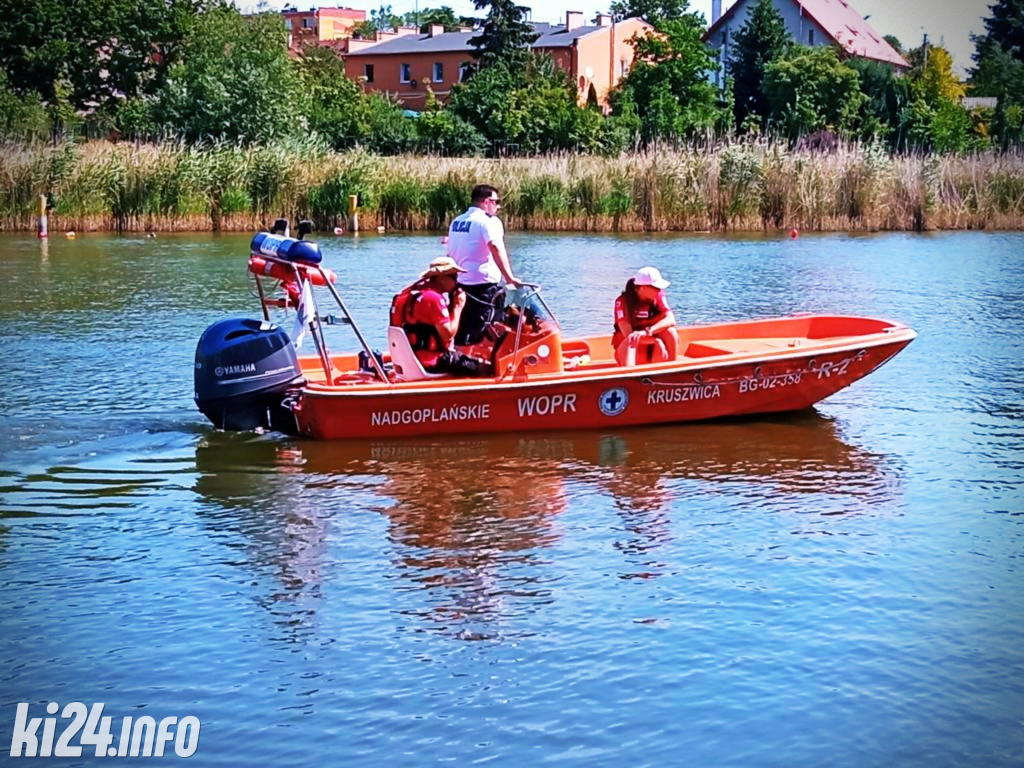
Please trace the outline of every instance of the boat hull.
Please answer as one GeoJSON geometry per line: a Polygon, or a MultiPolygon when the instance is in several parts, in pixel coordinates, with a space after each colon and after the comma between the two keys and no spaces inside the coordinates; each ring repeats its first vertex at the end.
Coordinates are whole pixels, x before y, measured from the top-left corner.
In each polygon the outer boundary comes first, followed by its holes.
{"type": "MultiPolygon", "coordinates": [[[[450,379],[394,385],[354,386],[308,385],[295,397],[293,408],[298,433],[316,439],[370,438],[490,432],[593,429],[672,423],[801,410],[808,408],[870,373],[911,343],[916,334],[905,326],[894,325],[860,336],[818,340],[799,338],[778,349],[731,353],[703,358],[682,357],[671,363],[625,367],[616,365],[497,380],[450,379]]],[[[714,335],[703,329],[706,339],[696,339],[694,351],[714,335]]]]}

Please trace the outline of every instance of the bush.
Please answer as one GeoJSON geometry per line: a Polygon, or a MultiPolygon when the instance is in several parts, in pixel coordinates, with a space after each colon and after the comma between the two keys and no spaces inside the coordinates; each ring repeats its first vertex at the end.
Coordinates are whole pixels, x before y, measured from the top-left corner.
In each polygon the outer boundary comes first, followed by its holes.
{"type": "Polygon", "coordinates": [[[425,192],[419,181],[406,177],[397,177],[385,183],[380,191],[377,206],[385,226],[397,229],[414,229],[413,220],[414,214],[420,213],[425,207],[425,192]]]}
{"type": "Polygon", "coordinates": [[[470,201],[470,191],[474,181],[469,178],[463,178],[454,172],[449,172],[446,177],[428,187],[425,197],[426,210],[428,215],[428,226],[433,229],[445,229],[452,218],[468,208],[470,201]]]}
{"type": "Polygon", "coordinates": [[[565,215],[569,209],[569,202],[567,190],[561,179],[553,176],[542,176],[540,177],[526,177],[520,184],[518,197],[511,212],[524,217],[540,215],[546,216],[565,215]]]}
{"type": "Polygon", "coordinates": [[[483,134],[467,121],[445,110],[423,112],[415,122],[419,149],[425,153],[449,156],[477,156],[482,155],[486,146],[486,140],[483,134]]]}

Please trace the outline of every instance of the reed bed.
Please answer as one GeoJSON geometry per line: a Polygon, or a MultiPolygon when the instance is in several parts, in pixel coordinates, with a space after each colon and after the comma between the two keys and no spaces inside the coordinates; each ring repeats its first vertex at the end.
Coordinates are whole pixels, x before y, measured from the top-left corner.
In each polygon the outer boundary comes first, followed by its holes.
{"type": "Polygon", "coordinates": [[[250,231],[266,226],[277,217],[311,218],[319,230],[348,227],[348,197],[357,195],[360,227],[437,231],[469,204],[469,191],[475,183],[490,182],[503,190],[503,218],[508,229],[564,231],[840,231],[963,229],[1024,229],[1024,156],[989,153],[958,156],[893,156],[877,145],[844,145],[832,153],[806,154],[772,142],[727,144],[688,151],[662,151],[607,158],[573,155],[496,159],[419,156],[379,157],[360,150],[336,154],[310,141],[257,148],[92,142],[81,144],[0,146],[0,227],[7,230],[34,230],[40,194],[51,199],[50,228],[54,231],[250,231]]]}

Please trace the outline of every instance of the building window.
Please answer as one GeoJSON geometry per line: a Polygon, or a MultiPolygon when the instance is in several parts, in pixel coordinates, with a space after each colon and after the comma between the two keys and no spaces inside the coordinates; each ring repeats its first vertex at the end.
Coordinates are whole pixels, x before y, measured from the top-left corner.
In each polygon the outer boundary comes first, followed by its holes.
{"type": "Polygon", "coordinates": [[[315,20],[307,17],[302,19],[302,28],[307,29],[313,29],[315,26],[315,20]]]}
{"type": "Polygon", "coordinates": [[[443,62],[435,62],[433,65],[433,69],[432,80],[436,83],[443,82],[443,62]]]}
{"type": "Polygon", "coordinates": [[[620,78],[625,78],[629,74],[630,66],[628,62],[624,59],[620,59],[620,78]]]}
{"type": "Polygon", "coordinates": [[[814,46],[814,30],[813,28],[808,30],[808,45],[814,46]]]}
{"type": "Polygon", "coordinates": [[[285,26],[286,30],[291,31],[293,27],[293,23],[291,19],[285,19],[285,26]]]}
{"type": "Polygon", "coordinates": [[[400,66],[400,83],[409,83],[411,80],[411,65],[407,63],[401,63],[400,66]]]}
{"type": "Polygon", "coordinates": [[[461,62],[459,66],[459,73],[458,78],[460,83],[465,80],[472,70],[472,65],[468,62],[461,62]]]}
{"type": "Polygon", "coordinates": [[[367,83],[374,83],[374,64],[364,64],[364,76],[367,83]]]}

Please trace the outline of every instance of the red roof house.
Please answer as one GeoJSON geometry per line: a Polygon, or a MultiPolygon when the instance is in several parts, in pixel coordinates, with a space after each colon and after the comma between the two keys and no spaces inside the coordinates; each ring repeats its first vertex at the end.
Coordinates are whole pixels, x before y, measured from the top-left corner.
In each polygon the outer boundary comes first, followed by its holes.
{"type": "MultiPolygon", "coordinates": [[[[862,58],[882,62],[901,72],[909,67],[909,63],[845,0],[773,0],[773,4],[782,17],[788,30],[797,43],[808,45],[833,45],[838,47],[842,56],[862,58]]],[[[721,5],[720,0],[714,0],[712,24],[702,38],[719,51],[719,61],[722,66],[731,58],[731,42],[737,32],[745,25],[756,0],[738,0],[717,19],[715,11],[721,5]]]]}
{"type": "MultiPolygon", "coordinates": [[[[461,81],[474,60],[469,40],[479,34],[478,29],[447,32],[439,25],[433,25],[426,34],[412,34],[363,47],[359,41],[350,41],[345,61],[346,74],[349,78],[362,81],[366,89],[393,94],[407,109],[423,109],[428,86],[441,102],[446,99],[453,84],[461,81]]],[[[635,55],[630,39],[650,32],[653,27],[636,17],[613,23],[611,16],[599,14],[592,25],[585,25],[582,12],[569,11],[564,26],[539,23],[530,24],[540,36],[532,45],[533,51],[550,55],[556,66],[570,74],[576,84],[578,101],[607,106],[608,93],[630,69],[635,55]]]]}

